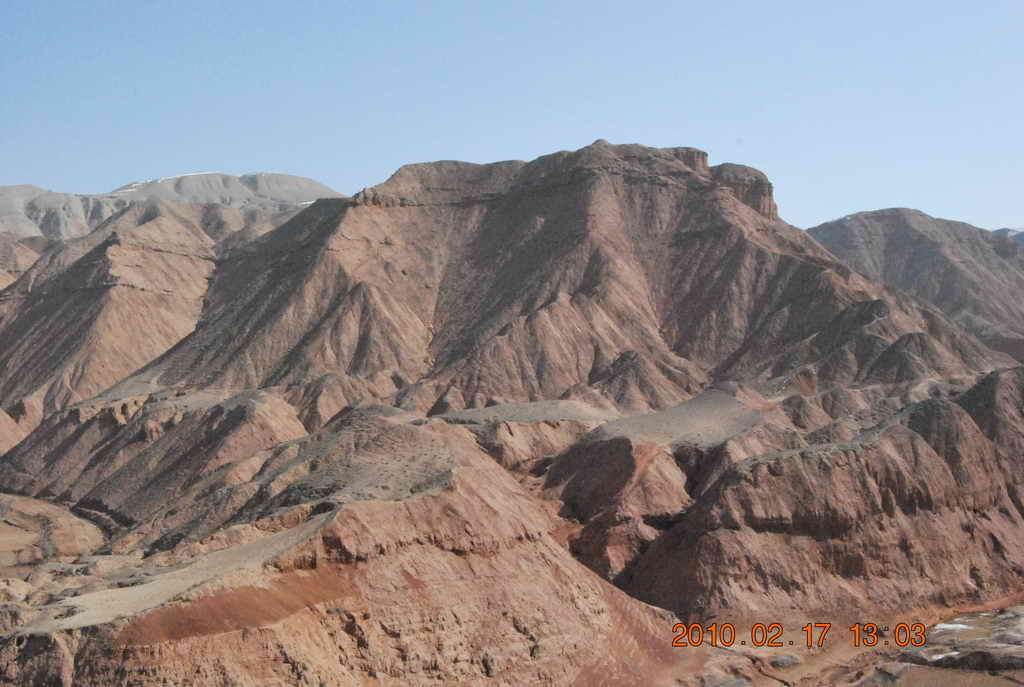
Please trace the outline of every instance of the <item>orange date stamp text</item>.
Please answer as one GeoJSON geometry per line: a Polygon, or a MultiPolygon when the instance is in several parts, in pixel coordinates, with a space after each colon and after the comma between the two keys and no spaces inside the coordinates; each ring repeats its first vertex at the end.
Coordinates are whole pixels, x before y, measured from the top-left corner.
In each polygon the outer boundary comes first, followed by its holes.
{"type": "MultiPolygon", "coordinates": [[[[785,627],[780,623],[755,623],[744,633],[730,623],[715,623],[704,625],[697,623],[676,623],[673,627],[672,647],[695,647],[704,645],[720,647],[730,647],[735,645],[759,647],[779,647],[794,646],[799,643],[809,648],[820,648],[825,646],[832,628],[832,623],[809,623],[800,628],[803,634],[803,642],[785,639],[785,627]]],[[[855,623],[847,628],[852,645],[858,647],[894,646],[899,647],[921,647],[927,643],[926,626],[921,623],[896,623],[891,630],[889,625],[880,626],[874,623],[855,623]]]]}

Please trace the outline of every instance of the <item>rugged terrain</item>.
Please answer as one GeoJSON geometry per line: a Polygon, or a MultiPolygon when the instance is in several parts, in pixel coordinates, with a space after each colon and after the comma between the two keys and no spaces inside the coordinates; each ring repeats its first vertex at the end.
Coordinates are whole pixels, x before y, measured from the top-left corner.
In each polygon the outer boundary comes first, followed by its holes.
{"type": "Polygon", "coordinates": [[[1019,296],[1024,286],[1024,252],[1016,233],[1007,229],[991,232],[960,222],[935,218],[916,210],[894,208],[851,215],[810,229],[809,233],[842,260],[867,277],[916,296],[933,304],[991,347],[1024,360],[1024,307],[1019,296]]]}
{"type": "MultiPolygon", "coordinates": [[[[958,312],[840,261],[806,233],[781,221],[767,176],[742,164],[715,165],[697,148],[658,149],[599,141],[580,150],[487,165],[444,162],[411,165],[351,198],[325,198],[293,211],[270,232],[215,234],[202,205],[145,194],[80,236],[28,254],[0,253],[16,280],[0,293],[0,479],[3,483],[0,684],[360,685],[375,684],[697,685],[823,684],[864,678],[867,662],[843,637],[824,650],[804,649],[798,628],[806,622],[927,621],[1022,592],[1024,521],[1019,462],[1024,440],[1024,367],[976,338],[958,312]],[[745,640],[752,622],[783,622],[796,647],[671,647],[673,623],[731,621],[745,640]]],[[[927,652],[916,659],[921,670],[961,670],[944,664],[927,652]]]]}
{"type": "Polygon", "coordinates": [[[5,344],[0,352],[0,405],[29,427],[50,412],[93,395],[165,351],[194,328],[213,266],[213,241],[199,229],[197,213],[159,202],[127,207],[84,238],[74,239],[48,251],[0,296],[0,336],[5,344]]]}

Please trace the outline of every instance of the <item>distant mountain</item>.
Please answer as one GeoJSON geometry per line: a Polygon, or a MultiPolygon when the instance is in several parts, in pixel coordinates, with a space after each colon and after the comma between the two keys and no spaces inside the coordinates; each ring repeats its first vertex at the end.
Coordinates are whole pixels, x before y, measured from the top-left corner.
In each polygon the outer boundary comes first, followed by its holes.
{"type": "Polygon", "coordinates": [[[1020,229],[1002,228],[992,232],[994,235],[1002,237],[1010,238],[1018,242],[1024,243],[1024,230],[1020,229]]]}
{"type": "Polygon", "coordinates": [[[130,183],[109,193],[88,195],[51,192],[31,185],[0,186],[0,232],[7,232],[19,237],[41,235],[51,238],[60,239],[84,235],[113,214],[133,202],[149,200],[166,200],[184,204],[251,210],[280,211],[308,204],[319,198],[343,196],[313,179],[282,174],[261,173],[239,176],[210,172],[183,175],[130,183]]]}
{"type": "Polygon", "coordinates": [[[990,346],[1024,360],[1024,251],[1021,234],[1015,230],[1003,229],[992,232],[961,222],[935,218],[913,209],[893,208],[855,214],[809,229],[809,234],[841,259],[866,276],[919,297],[935,305],[990,346]]]}

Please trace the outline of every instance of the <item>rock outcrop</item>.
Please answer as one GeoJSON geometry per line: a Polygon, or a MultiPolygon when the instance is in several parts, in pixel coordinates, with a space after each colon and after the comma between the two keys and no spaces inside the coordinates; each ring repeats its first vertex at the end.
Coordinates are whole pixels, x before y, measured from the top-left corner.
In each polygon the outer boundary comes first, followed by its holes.
{"type": "Polygon", "coordinates": [[[764,173],[751,167],[729,163],[725,163],[711,168],[712,177],[719,183],[733,191],[738,199],[761,214],[772,219],[778,219],[778,210],[773,198],[773,186],[764,173]]]}
{"type": "MultiPolygon", "coordinates": [[[[550,534],[556,523],[500,466],[478,450],[469,429],[438,420],[422,425],[410,424],[408,414],[354,412],[307,440],[264,451],[237,443],[197,454],[205,441],[187,413],[177,441],[194,436],[193,450],[181,451],[197,466],[216,455],[217,468],[192,483],[182,499],[145,506],[163,512],[132,523],[123,519],[110,544],[115,554],[140,545],[149,533],[166,529],[165,516],[187,524],[188,536],[158,541],[148,558],[129,567],[101,565],[104,555],[82,560],[88,574],[59,591],[53,579],[49,601],[17,604],[21,632],[0,641],[5,668],[0,684],[47,683],[99,686],[112,675],[143,684],[161,683],[223,685],[282,683],[353,685],[376,679],[412,684],[572,684],[582,680],[597,684],[698,685],[705,677],[754,674],[750,659],[709,648],[675,653],[667,644],[672,617],[635,601],[588,572],[550,534]],[[232,512],[232,500],[251,512],[212,532],[196,530],[196,522],[216,523],[232,512]],[[225,490],[247,492],[239,501],[225,490]]],[[[129,422],[117,435],[135,432],[129,422]]]]}
{"type": "Polygon", "coordinates": [[[626,588],[644,601],[697,617],[737,607],[757,613],[783,613],[792,607],[820,615],[855,608],[874,610],[923,607],[937,600],[962,601],[1017,591],[1024,569],[1023,519],[1018,505],[1019,478],[1014,460],[996,448],[958,405],[944,400],[930,400],[907,406],[898,419],[846,441],[756,455],[732,461],[700,495],[685,515],[636,562],[626,588]]]}
{"type": "MultiPolygon", "coordinates": [[[[539,496],[557,501],[560,515],[577,526],[566,531],[568,545],[580,560],[636,597],[694,620],[740,614],[786,618],[796,609],[823,617],[882,614],[945,603],[977,602],[1019,591],[1024,570],[1024,542],[1018,459],[1020,444],[1021,371],[1017,369],[994,372],[963,393],[937,386],[921,389],[910,386],[881,395],[872,386],[847,392],[856,396],[839,403],[834,394],[771,401],[741,386],[722,384],[675,408],[610,420],[556,442],[538,444],[532,459],[506,463],[539,496]],[[909,577],[918,580],[910,590],[904,583],[909,577]]],[[[533,418],[538,425],[501,430],[503,405],[482,416],[450,415],[449,419],[477,423],[482,446],[500,460],[508,454],[494,446],[503,438],[536,436],[541,424],[556,420],[557,414],[533,418]]]]}

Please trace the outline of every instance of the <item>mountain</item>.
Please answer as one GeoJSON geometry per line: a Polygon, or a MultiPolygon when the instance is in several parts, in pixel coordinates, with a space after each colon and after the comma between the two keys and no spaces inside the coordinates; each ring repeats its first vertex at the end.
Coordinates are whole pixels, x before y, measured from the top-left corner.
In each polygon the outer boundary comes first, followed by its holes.
{"type": "Polygon", "coordinates": [[[213,241],[200,229],[201,212],[190,206],[178,206],[161,200],[126,207],[86,236],[64,242],[43,253],[13,284],[0,293],[0,381],[0,408],[30,427],[52,411],[96,394],[168,349],[192,330],[200,312],[214,256],[213,241]]]}
{"type": "Polygon", "coordinates": [[[0,291],[11,283],[33,264],[38,257],[39,253],[29,245],[21,241],[12,234],[0,233],[0,291]]]}
{"type": "Polygon", "coordinates": [[[895,208],[851,215],[807,230],[811,235],[834,254],[866,276],[930,302],[990,346],[1024,360],[1024,305],[1019,296],[1024,288],[1024,254],[1013,230],[987,231],[964,223],[935,218],[915,210],[895,208]]]}
{"type": "Polygon", "coordinates": [[[216,212],[219,208],[232,208],[244,214],[248,212],[270,214],[298,207],[323,197],[340,197],[339,193],[311,179],[289,175],[262,173],[237,176],[219,173],[199,173],[130,183],[106,194],[93,195],[58,193],[27,185],[0,187],[0,232],[7,232],[19,237],[42,235],[52,239],[64,239],[86,234],[114,214],[134,202],[160,200],[192,205],[208,206],[216,212]]]}
{"type": "Polygon", "coordinates": [[[995,235],[1010,238],[1018,242],[1024,241],[1024,230],[1007,228],[1002,228],[991,232],[995,235]]]}
{"type": "MultiPolygon", "coordinates": [[[[58,452],[61,441],[70,449],[62,465],[92,464],[80,481],[55,469],[51,488],[89,494],[74,509],[74,515],[101,524],[110,541],[104,554],[78,557],[79,574],[67,579],[60,564],[10,593],[12,625],[25,640],[0,640],[6,667],[0,684],[41,683],[71,674],[75,684],[97,685],[113,674],[131,675],[146,684],[199,682],[222,685],[268,680],[348,685],[381,675],[406,684],[472,684],[490,677],[508,684],[557,684],[595,673],[615,684],[709,684],[698,680],[753,672],[749,661],[709,647],[688,655],[670,651],[662,640],[672,617],[632,599],[592,575],[558,543],[554,518],[478,447],[469,429],[439,421],[416,425],[406,413],[373,409],[344,413],[308,437],[288,406],[269,393],[252,392],[225,399],[201,394],[173,394],[123,409],[77,408],[53,418],[46,431],[33,433],[58,452]],[[47,601],[29,599],[33,587],[46,594],[47,601]],[[101,458],[90,446],[106,446],[101,458]],[[691,675],[694,660],[704,667],[691,675]]],[[[39,446],[28,446],[10,460],[28,469],[39,446]]]]}
{"type": "MultiPolygon", "coordinates": [[[[206,206],[153,198],[128,205],[83,236],[50,247],[0,295],[0,429],[10,447],[0,458],[6,518],[0,540],[0,684],[376,684],[690,685],[833,684],[838,670],[867,679],[845,636],[818,652],[768,646],[671,648],[675,622],[732,623],[746,642],[754,622],[779,622],[801,646],[805,622],[924,622],[1019,593],[1024,567],[1024,510],[1020,496],[1021,370],[1013,359],[986,346],[937,306],[854,270],[806,233],[782,221],[766,174],[739,164],[710,165],[704,151],[598,142],[579,150],[485,165],[448,161],[410,165],[350,198],[319,198],[265,233],[229,245],[210,228],[206,206]]],[[[870,660],[896,659],[893,649],[874,649],[870,660]]]]}
{"type": "Polygon", "coordinates": [[[974,342],[935,310],[867,281],[833,258],[803,232],[776,219],[770,188],[760,173],[741,166],[709,167],[702,151],[619,146],[599,142],[578,151],[553,154],[534,161],[478,165],[450,162],[405,166],[388,181],[348,199],[320,200],[273,232],[220,262],[212,278],[205,311],[193,334],[112,392],[133,395],[136,387],[206,386],[240,388],[304,384],[319,379],[332,379],[337,408],[365,399],[393,399],[405,408],[459,409],[495,402],[574,398],[636,410],[664,407],[689,398],[712,378],[743,378],[778,392],[796,385],[908,381],[927,374],[950,376],[1009,362],[974,342]]]}

